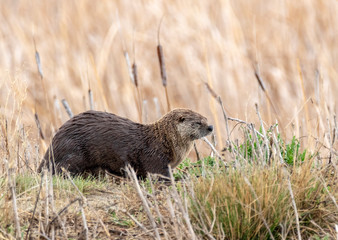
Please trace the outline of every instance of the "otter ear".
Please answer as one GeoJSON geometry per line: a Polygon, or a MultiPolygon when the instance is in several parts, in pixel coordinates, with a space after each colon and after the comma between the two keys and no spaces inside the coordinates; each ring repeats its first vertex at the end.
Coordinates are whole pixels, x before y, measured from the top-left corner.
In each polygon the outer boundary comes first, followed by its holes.
{"type": "Polygon", "coordinates": [[[185,121],[185,118],[181,116],[179,119],[179,123],[180,121],[181,123],[185,121]]]}

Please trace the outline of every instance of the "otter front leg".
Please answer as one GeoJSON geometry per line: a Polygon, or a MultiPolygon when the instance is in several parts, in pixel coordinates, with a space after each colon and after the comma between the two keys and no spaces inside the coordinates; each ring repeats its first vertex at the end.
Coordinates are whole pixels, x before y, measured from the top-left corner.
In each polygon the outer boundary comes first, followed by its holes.
{"type": "Polygon", "coordinates": [[[165,177],[166,178],[170,179],[170,174],[169,165],[165,165],[167,166],[163,166],[163,168],[157,173],[165,177]]]}
{"type": "Polygon", "coordinates": [[[146,156],[145,158],[139,159],[138,163],[140,164],[138,168],[140,172],[138,173],[145,173],[146,176],[148,172],[149,173],[154,174],[158,174],[168,178],[170,177],[169,167],[168,166],[170,161],[168,160],[167,156],[154,154],[150,156],[146,156]]]}

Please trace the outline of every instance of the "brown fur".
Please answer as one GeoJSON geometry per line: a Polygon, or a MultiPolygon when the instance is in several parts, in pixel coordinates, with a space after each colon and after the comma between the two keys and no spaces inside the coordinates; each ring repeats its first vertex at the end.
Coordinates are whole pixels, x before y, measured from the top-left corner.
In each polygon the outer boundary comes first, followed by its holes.
{"type": "Polygon", "coordinates": [[[67,121],[59,130],[54,137],[51,144],[46,153],[42,162],[39,167],[40,172],[45,165],[48,169],[51,166],[53,174],[61,172],[61,168],[65,168],[72,174],[81,174],[85,172],[94,172],[98,169],[102,169],[114,174],[118,175],[122,174],[121,170],[128,164],[132,166],[139,176],[146,176],[147,172],[169,176],[168,164],[173,168],[177,166],[187,155],[190,151],[193,145],[193,141],[211,133],[213,127],[207,124],[207,119],[201,115],[188,109],[177,109],[168,113],[154,123],[150,124],[144,124],[136,123],[128,119],[110,113],[95,111],[88,111],[80,114],[67,121]]]}

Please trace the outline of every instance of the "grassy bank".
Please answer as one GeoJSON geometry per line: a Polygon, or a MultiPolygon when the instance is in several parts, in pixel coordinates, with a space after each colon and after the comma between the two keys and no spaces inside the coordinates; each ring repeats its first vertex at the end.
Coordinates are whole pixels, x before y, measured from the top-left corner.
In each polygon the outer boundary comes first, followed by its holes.
{"type": "MultiPolygon", "coordinates": [[[[130,179],[119,179],[108,175],[101,179],[75,177],[55,177],[46,172],[40,175],[26,171],[21,174],[15,173],[10,169],[0,177],[1,190],[0,205],[2,212],[0,220],[0,235],[4,238],[32,237],[53,238],[98,238],[102,239],[117,238],[133,239],[137,238],[188,239],[335,239],[337,233],[338,211],[337,166],[333,163],[324,163],[319,157],[321,152],[299,151],[300,146],[295,139],[284,141],[279,137],[273,142],[276,132],[271,130],[269,136],[252,129],[252,125],[245,125],[241,130],[246,137],[229,142],[229,147],[221,154],[212,152],[216,157],[203,158],[198,161],[185,160],[174,172],[170,185],[156,180],[156,176],[141,181],[130,171],[130,179]],[[251,133],[258,133],[260,137],[252,137],[251,133]]],[[[337,155],[333,155],[331,159],[337,161],[337,155]]]]}

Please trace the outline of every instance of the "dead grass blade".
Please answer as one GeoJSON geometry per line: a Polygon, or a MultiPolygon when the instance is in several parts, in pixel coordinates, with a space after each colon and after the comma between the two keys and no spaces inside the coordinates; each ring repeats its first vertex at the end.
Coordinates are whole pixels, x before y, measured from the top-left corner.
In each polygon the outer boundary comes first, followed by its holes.
{"type": "Polygon", "coordinates": [[[19,215],[18,211],[16,194],[15,187],[15,179],[14,168],[9,168],[8,171],[8,187],[11,193],[12,206],[13,210],[14,218],[15,229],[15,233],[16,239],[21,239],[21,229],[19,215]]]}
{"type": "Polygon", "coordinates": [[[301,238],[300,225],[299,220],[299,216],[295,200],[294,195],[292,189],[291,183],[290,181],[290,177],[288,177],[288,187],[291,198],[292,204],[294,210],[296,222],[297,228],[297,235],[299,240],[303,239],[301,238]]]}
{"type": "Polygon", "coordinates": [[[27,230],[25,239],[27,240],[29,238],[29,234],[32,226],[36,211],[39,199],[40,199],[40,194],[42,189],[44,174],[45,171],[42,171],[41,174],[40,185],[39,190],[37,194],[34,206],[33,212],[31,217],[29,221],[29,224],[27,230]]]}
{"type": "Polygon", "coordinates": [[[143,194],[141,189],[135,172],[131,166],[129,164],[126,169],[127,173],[131,178],[139,196],[141,200],[147,215],[152,227],[155,234],[154,237],[156,239],[161,239],[159,234],[157,224],[156,226],[155,220],[152,213],[151,212],[148,202],[143,194]]]}

